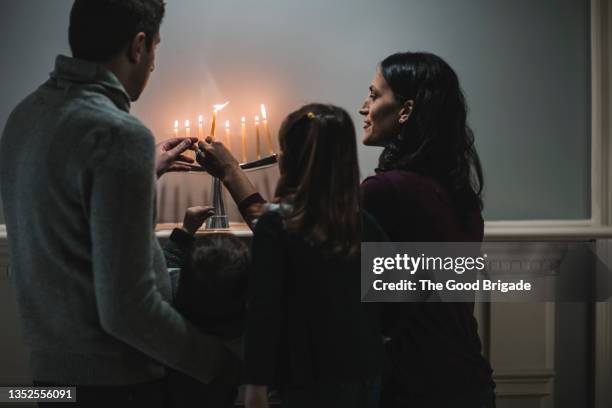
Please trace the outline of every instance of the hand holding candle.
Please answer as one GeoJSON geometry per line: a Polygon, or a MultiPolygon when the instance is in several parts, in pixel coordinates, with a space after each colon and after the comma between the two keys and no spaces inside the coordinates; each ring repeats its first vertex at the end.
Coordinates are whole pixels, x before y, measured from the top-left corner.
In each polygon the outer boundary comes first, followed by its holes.
{"type": "MultiPolygon", "coordinates": [[[[260,104],[260,111],[261,115],[254,115],[255,135],[255,158],[250,159],[254,161],[249,162],[247,139],[246,118],[242,115],[241,120],[240,146],[241,160],[240,165],[244,168],[256,168],[265,165],[275,163],[277,158],[273,141],[271,136],[266,108],[264,104],[260,104]],[[265,158],[262,159],[262,144],[260,131],[264,132],[269,153],[264,154],[265,158]],[[260,121],[263,121],[264,128],[260,129],[260,121]]],[[[199,148],[205,151],[205,147],[217,146],[217,148],[226,152],[225,154],[232,156],[239,152],[232,152],[232,138],[230,120],[222,118],[225,122],[225,135],[223,143],[211,143],[216,140],[221,140],[216,138],[216,127],[219,111],[225,108],[229,103],[229,101],[222,104],[213,105],[213,110],[211,118],[211,127],[208,136],[204,131],[204,117],[201,113],[197,116],[198,130],[197,137],[190,138],[191,134],[191,124],[189,120],[184,121],[185,132],[184,135],[194,141],[200,141],[199,148]]],[[[175,119],[174,124],[174,136],[181,139],[182,134],[179,121],[175,119]]],[[[203,155],[196,156],[197,161],[203,166],[203,155]]],[[[190,156],[187,152],[186,156],[190,156]]]]}
{"type": "Polygon", "coordinates": [[[213,106],[214,109],[212,119],[210,136],[214,139],[215,137],[216,125],[217,113],[224,108],[229,104],[229,101],[222,104],[218,104],[213,106]]]}

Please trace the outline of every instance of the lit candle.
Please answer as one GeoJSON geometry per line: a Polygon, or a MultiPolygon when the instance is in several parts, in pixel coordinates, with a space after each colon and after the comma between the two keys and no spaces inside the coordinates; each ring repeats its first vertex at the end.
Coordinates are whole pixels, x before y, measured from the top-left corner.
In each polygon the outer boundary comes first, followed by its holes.
{"type": "Polygon", "coordinates": [[[203,138],[203,117],[204,116],[200,115],[198,117],[198,139],[202,140],[203,138]]]}
{"type": "Polygon", "coordinates": [[[256,156],[257,160],[261,159],[260,143],[259,124],[259,116],[255,116],[255,121],[256,141],[256,156]]]}
{"type": "Polygon", "coordinates": [[[214,141],[215,135],[216,125],[217,111],[215,108],[213,111],[211,127],[210,135],[214,141]]]}
{"type": "Polygon", "coordinates": [[[247,151],[246,130],[246,118],[242,116],[241,121],[241,127],[242,147],[242,162],[245,163],[247,162],[247,151]]]}
{"type": "Polygon", "coordinates": [[[190,122],[189,120],[185,120],[185,124],[186,136],[188,139],[190,136],[190,122]]]}
{"type": "Polygon", "coordinates": [[[179,121],[177,120],[175,120],[174,125],[174,136],[177,137],[178,137],[179,127],[179,121]]]}
{"type": "Polygon", "coordinates": [[[215,137],[216,123],[217,115],[218,111],[219,111],[226,107],[229,103],[230,102],[227,102],[223,104],[218,104],[213,106],[214,109],[212,119],[210,136],[214,139],[215,137]]]}
{"type": "Polygon", "coordinates": [[[264,104],[261,104],[261,111],[266,139],[267,145],[268,143],[269,155],[273,155],[274,151],[270,134],[267,117],[267,113],[264,104]]]}
{"type": "Polygon", "coordinates": [[[230,121],[228,120],[226,120],[225,127],[225,131],[227,147],[230,152],[231,152],[231,144],[230,125],[230,121]]]}

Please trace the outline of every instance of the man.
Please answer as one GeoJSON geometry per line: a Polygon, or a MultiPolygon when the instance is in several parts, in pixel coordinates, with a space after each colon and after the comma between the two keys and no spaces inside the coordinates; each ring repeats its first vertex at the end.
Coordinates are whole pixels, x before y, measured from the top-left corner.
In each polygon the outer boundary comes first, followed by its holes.
{"type": "Polygon", "coordinates": [[[205,382],[233,377],[238,370],[238,360],[216,339],[202,334],[169,305],[170,285],[163,255],[154,233],[155,171],[159,175],[169,168],[184,169],[188,164],[180,156],[194,141],[174,139],[157,147],[158,157],[151,132],[129,113],[130,103],[140,96],[154,67],[155,49],[160,40],[159,29],[164,12],[163,0],[76,0],[71,11],[69,37],[73,58],[58,56],[51,78],[15,108],[6,125],[0,144],[0,185],[24,333],[31,352],[32,375],[36,384],[77,385],[78,405],[89,406],[125,402],[153,406],[161,404],[161,380],[164,376],[163,363],[205,382]]]}

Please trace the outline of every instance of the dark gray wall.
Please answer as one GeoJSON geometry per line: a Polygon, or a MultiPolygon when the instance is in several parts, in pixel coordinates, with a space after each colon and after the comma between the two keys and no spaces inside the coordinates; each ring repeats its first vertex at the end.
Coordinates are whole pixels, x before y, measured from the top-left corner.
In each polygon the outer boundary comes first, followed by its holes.
{"type": "MultiPolygon", "coordinates": [[[[153,129],[159,140],[169,136],[174,119],[194,119],[198,113],[209,114],[211,105],[229,99],[231,103],[223,117],[236,122],[241,115],[253,117],[260,102],[268,103],[272,128],[276,130],[283,116],[307,101],[329,101],[347,108],[361,129],[357,111],[376,68],[377,62],[392,52],[403,50],[428,50],[443,56],[458,72],[470,104],[470,119],[475,131],[487,181],[485,218],[489,219],[578,219],[590,216],[589,158],[590,82],[588,0],[430,0],[426,2],[414,0],[313,0],[306,2],[295,0],[246,2],[235,0],[185,0],[169,2],[156,71],[148,88],[133,111],[153,129]]],[[[54,55],[67,52],[67,22],[71,0],[2,1],[0,48],[1,67],[0,123],[2,127],[13,105],[40,83],[52,68],[54,55]]],[[[362,176],[372,173],[380,150],[360,147],[362,176]]]]}

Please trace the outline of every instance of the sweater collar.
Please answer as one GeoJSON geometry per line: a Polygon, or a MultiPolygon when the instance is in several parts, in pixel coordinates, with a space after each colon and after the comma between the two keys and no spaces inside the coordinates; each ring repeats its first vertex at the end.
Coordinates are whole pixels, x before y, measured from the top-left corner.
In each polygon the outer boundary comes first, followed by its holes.
{"type": "Polygon", "coordinates": [[[55,70],[50,74],[51,78],[57,80],[59,85],[70,85],[70,83],[93,84],[100,85],[102,89],[101,93],[110,98],[119,109],[129,112],[130,106],[130,99],[125,89],[114,73],[103,66],[98,64],[62,55],[58,55],[56,59],[55,70]]]}

